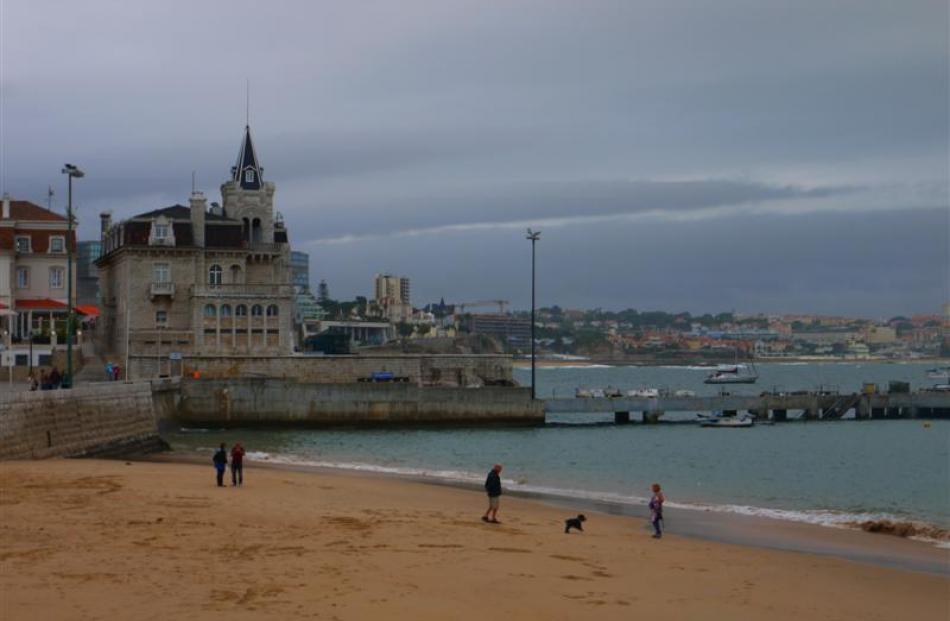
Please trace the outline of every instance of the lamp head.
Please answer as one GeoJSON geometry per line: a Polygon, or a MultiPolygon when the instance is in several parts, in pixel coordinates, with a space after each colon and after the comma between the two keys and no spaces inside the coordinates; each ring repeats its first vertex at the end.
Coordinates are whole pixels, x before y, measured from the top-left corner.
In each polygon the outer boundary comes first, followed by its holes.
{"type": "Polygon", "coordinates": [[[68,163],[63,166],[62,173],[67,175],[71,177],[80,178],[84,177],[84,172],[74,165],[68,163]]]}
{"type": "Polygon", "coordinates": [[[533,231],[528,227],[527,232],[526,239],[533,241],[538,241],[540,238],[541,231],[533,231]]]}

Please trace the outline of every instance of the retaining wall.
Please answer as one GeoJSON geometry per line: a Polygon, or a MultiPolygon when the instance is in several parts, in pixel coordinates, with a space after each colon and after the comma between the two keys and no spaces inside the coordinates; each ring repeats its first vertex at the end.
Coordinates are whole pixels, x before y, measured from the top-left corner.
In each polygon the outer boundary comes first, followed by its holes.
{"type": "Polygon", "coordinates": [[[21,459],[72,456],[103,456],[159,450],[165,445],[158,435],[152,400],[152,388],[149,382],[130,383],[104,382],[100,384],[89,384],[69,390],[0,392],[0,459],[21,459]]]}
{"type": "MultiPolygon", "coordinates": [[[[208,379],[250,378],[259,377],[291,379],[306,383],[343,384],[370,377],[373,372],[388,371],[399,377],[408,378],[410,383],[420,386],[478,386],[505,383],[513,384],[511,357],[506,355],[360,355],[329,356],[186,356],[183,361],[171,363],[166,359],[161,360],[163,373],[190,375],[195,369],[208,379]]],[[[132,379],[159,376],[159,358],[147,356],[133,356],[130,360],[132,379]]]]}
{"type": "Polygon", "coordinates": [[[271,378],[245,378],[237,380],[182,380],[181,399],[176,419],[186,424],[200,426],[273,426],[284,425],[307,426],[431,424],[541,424],[544,420],[542,402],[530,400],[530,389],[498,387],[465,388],[451,387],[421,387],[409,384],[321,384],[271,378]]]}

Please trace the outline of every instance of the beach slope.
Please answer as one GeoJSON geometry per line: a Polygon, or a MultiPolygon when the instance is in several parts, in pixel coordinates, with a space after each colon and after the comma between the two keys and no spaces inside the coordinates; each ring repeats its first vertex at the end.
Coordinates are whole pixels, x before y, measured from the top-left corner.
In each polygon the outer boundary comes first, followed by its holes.
{"type": "Polygon", "coordinates": [[[673,536],[653,541],[642,523],[628,518],[590,514],[583,534],[563,535],[564,510],[522,499],[504,497],[498,526],[480,522],[484,499],[481,493],[391,479],[246,467],[245,487],[216,488],[209,457],[209,465],[86,460],[0,463],[0,616],[6,621],[33,619],[505,619],[862,619],[946,620],[950,611],[950,578],[818,556],[737,546],[673,536]]]}

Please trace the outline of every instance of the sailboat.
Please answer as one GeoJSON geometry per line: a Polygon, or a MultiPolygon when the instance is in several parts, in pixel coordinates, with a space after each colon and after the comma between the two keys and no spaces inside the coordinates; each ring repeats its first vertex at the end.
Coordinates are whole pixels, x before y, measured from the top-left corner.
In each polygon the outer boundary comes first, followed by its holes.
{"type": "Polygon", "coordinates": [[[738,350],[736,347],[735,354],[735,363],[732,365],[721,365],[703,381],[707,384],[752,384],[756,382],[758,378],[758,374],[754,364],[750,361],[749,365],[741,364],[738,363],[738,350]]]}

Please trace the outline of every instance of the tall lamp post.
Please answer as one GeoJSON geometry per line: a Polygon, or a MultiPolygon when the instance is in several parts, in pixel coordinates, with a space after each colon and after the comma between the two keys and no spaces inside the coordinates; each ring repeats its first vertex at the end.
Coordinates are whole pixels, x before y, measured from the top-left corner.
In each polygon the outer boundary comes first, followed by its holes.
{"type": "Polygon", "coordinates": [[[526,239],[531,240],[532,251],[531,274],[531,377],[531,398],[533,401],[536,397],[536,375],[535,334],[536,326],[535,315],[536,311],[535,296],[535,249],[536,243],[540,238],[541,231],[534,232],[529,228],[527,231],[526,239]]]}
{"type": "Polygon", "coordinates": [[[84,172],[74,165],[66,163],[61,171],[68,176],[67,211],[67,221],[68,231],[66,240],[67,256],[67,304],[68,308],[67,323],[67,363],[64,386],[71,388],[73,384],[73,360],[72,356],[74,311],[73,296],[72,246],[71,241],[73,230],[72,197],[72,184],[73,178],[84,178],[84,172]]]}

